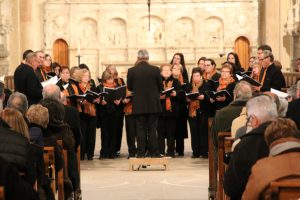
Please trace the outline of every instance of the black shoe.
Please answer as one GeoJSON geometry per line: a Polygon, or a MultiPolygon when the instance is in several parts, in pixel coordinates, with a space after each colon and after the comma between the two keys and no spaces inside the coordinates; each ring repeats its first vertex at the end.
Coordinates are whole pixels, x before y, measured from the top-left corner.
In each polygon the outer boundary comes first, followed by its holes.
{"type": "Polygon", "coordinates": [[[88,157],[88,160],[93,160],[93,157],[88,157]]]}
{"type": "Polygon", "coordinates": [[[194,154],[190,157],[194,159],[195,158],[199,158],[199,155],[194,155],[194,154]]]}
{"type": "Polygon", "coordinates": [[[178,153],[177,157],[178,156],[179,157],[183,157],[184,155],[184,153],[178,153]]]}
{"type": "Polygon", "coordinates": [[[152,154],[151,157],[154,158],[162,158],[163,156],[164,155],[160,154],[156,153],[158,154],[152,154]]]}
{"type": "Polygon", "coordinates": [[[167,153],[166,156],[169,157],[175,158],[175,153],[167,153]]]}
{"type": "Polygon", "coordinates": [[[136,156],[136,158],[145,158],[145,154],[138,153],[136,156]]]}

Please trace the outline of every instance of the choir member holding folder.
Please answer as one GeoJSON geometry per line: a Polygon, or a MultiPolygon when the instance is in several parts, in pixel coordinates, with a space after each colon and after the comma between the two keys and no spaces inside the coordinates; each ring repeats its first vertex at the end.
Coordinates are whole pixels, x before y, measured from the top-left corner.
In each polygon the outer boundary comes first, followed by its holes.
{"type": "MultiPolygon", "coordinates": [[[[101,146],[100,155],[99,159],[114,159],[116,156],[116,148],[117,130],[118,130],[116,118],[118,116],[117,113],[118,107],[121,103],[121,98],[119,99],[111,99],[107,100],[107,97],[109,97],[109,91],[108,93],[101,101],[100,116],[101,114],[101,146]]],[[[98,86],[98,91],[105,91],[105,88],[109,89],[113,89],[117,87],[117,86],[114,80],[113,74],[107,71],[104,71],[102,75],[102,84],[98,86]]]]}
{"type": "Polygon", "coordinates": [[[220,92],[220,96],[217,95],[215,99],[211,98],[210,99],[211,102],[216,104],[215,105],[216,110],[218,110],[228,105],[233,99],[233,90],[235,86],[235,81],[233,72],[233,68],[231,64],[227,62],[223,64],[221,70],[221,76],[218,83],[218,87],[215,90],[215,92],[220,92]],[[225,95],[225,93],[222,93],[223,90],[226,90],[229,95],[225,95]]]}
{"type": "Polygon", "coordinates": [[[178,110],[180,114],[177,119],[176,121],[175,140],[176,151],[179,157],[180,156],[184,156],[184,139],[189,137],[188,136],[187,122],[188,114],[187,105],[184,94],[187,92],[187,82],[184,82],[184,79],[182,74],[183,72],[183,68],[181,64],[174,64],[172,67],[172,76],[178,80],[181,86],[181,89],[177,92],[178,110]]]}
{"type": "MultiPolygon", "coordinates": [[[[60,73],[60,79],[57,83],[56,85],[58,85],[61,91],[64,93],[66,97],[68,97],[72,95],[79,95],[78,82],[72,79],[70,79],[70,71],[68,67],[62,67],[60,73]]],[[[67,98],[67,105],[71,105],[72,106],[77,107],[77,103],[75,99],[75,101],[70,99],[71,98],[67,98]]]]}
{"type": "MultiPolygon", "coordinates": [[[[101,103],[100,102],[100,97],[96,98],[95,97],[92,101],[82,97],[78,103],[78,108],[80,113],[81,127],[82,134],[81,149],[81,159],[84,159],[85,155],[86,154],[87,154],[88,160],[93,160],[95,145],[96,124],[97,120],[96,115],[96,111],[95,104],[101,103]]],[[[96,92],[96,88],[92,85],[90,83],[91,77],[90,79],[90,74],[89,70],[85,69],[80,69],[77,74],[76,74],[79,81],[79,95],[83,95],[81,96],[87,95],[87,92],[91,90],[92,91],[96,92]]]]}
{"type": "Polygon", "coordinates": [[[191,135],[191,144],[193,153],[191,158],[198,158],[201,156],[207,159],[208,151],[208,118],[210,114],[209,98],[205,95],[205,91],[209,90],[209,84],[203,81],[202,73],[200,68],[194,68],[192,71],[192,81],[190,85],[189,93],[198,93],[198,96],[194,96],[197,98],[190,99],[189,97],[185,98],[189,105],[189,120],[191,135]]]}
{"type": "Polygon", "coordinates": [[[164,64],[160,66],[164,89],[161,94],[160,99],[161,104],[162,108],[162,112],[159,117],[158,124],[158,143],[160,154],[165,155],[165,139],[167,139],[167,151],[166,156],[175,157],[175,138],[176,124],[176,120],[178,116],[178,109],[177,92],[180,88],[180,84],[177,79],[173,78],[171,68],[173,67],[169,64],[164,64]]]}
{"type": "MultiPolygon", "coordinates": [[[[116,147],[116,156],[118,157],[120,153],[122,137],[123,130],[124,114],[123,110],[124,108],[124,104],[119,104],[121,105],[117,106],[116,115],[116,119],[115,119],[117,127],[116,147]]],[[[112,74],[117,87],[121,87],[120,90],[121,91],[117,93],[117,99],[124,98],[126,94],[126,86],[124,80],[120,77],[118,76],[118,72],[115,66],[113,65],[108,65],[106,69],[106,70],[112,74]],[[123,87],[125,88],[122,88],[123,87]]]]}

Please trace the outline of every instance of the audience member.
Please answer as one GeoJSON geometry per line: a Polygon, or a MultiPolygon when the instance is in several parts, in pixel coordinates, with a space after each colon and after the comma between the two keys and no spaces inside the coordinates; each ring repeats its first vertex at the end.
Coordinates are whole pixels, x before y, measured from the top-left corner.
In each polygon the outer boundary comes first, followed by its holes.
{"type": "Polygon", "coordinates": [[[289,103],[287,112],[286,116],[291,119],[295,122],[298,128],[300,128],[300,109],[299,111],[300,105],[300,81],[298,81],[297,84],[297,88],[296,97],[298,98],[289,103]]]}
{"type": "Polygon", "coordinates": [[[268,147],[264,139],[264,132],[266,128],[271,122],[276,119],[278,115],[276,106],[274,102],[270,97],[265,95],[261,95],[253,98],[248,101],[246,106],[247,110],[247,128],[249,133],[241,137],[241,141],[237,144],[233,152],[232,152],[228,167],[224,175],[224,190],[227,195],[233,200],[237,199],[241,199],[244,190],[250,174],[251,168],[257,160],[267,156],[269,152],[268,147]]]}
{"type": "Polygon", "coordinates": [[[7,105],[8,108],[13,108],[17,110],[23,114],[21,115],[24,115],[28,108],[28,103],[27,99],[25,95],[19,92],[14,92],[16,93],[11,94],[8,100],[7,105]]]}
{"type": "Polygon", "coordinates": [[[296,123],[289,119],[278,118],[280,119],[271,123],[266,129],[264,135],[267,144],[270,150],[269,157],[258,160],[252,168],[250,176],[243,195],[242,199],[249,199],[253,200],[264,199],[271,199],[271,192],[269,186],[271,181],[281,180],[300,180],[300,169],[299,165],[300,159],[300,133],[297,129],[296,123]]]}

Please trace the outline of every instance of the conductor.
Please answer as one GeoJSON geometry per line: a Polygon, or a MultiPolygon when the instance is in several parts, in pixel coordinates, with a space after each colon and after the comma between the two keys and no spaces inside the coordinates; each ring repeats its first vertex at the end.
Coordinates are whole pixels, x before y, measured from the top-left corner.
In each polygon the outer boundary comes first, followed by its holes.
{"type": "Polygon", "coordinates": [[[137,60],[134,67],[130,68],[127,75],[127,84],[128,90],[133,91],[133,97],[132,101],[133,107],[132,113],[135,117],[136,121],[137,137],[137,149],[138,147],[137,157],[145,157],[146,153],[146,143],[147,145],[147,149],[151,157],[161,157],[158,151],[157,130],[158,118],[159,113],[162,111],[160,101],[160,93],[163,89],[162,79],[161,77],[159,68],[153,66],[148,63],[149,59],[149,55],[148,50],[142,49],[138,51],[137,60]]]}

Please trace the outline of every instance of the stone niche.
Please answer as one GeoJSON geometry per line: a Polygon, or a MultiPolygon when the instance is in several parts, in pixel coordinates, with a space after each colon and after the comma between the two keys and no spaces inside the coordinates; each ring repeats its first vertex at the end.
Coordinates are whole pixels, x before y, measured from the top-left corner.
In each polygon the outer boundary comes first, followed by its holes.
{"type": "Polygon", "coordinates": [[[82,1],[74,0],[46,0],[44,6],[44,34],[45,51],[51,53],[54,41],[60,38],[65,40],[69,45],[70,67],[77,64],[76,54],[80,45],[81,60],[90,67],[94,77],[100,75],[107,64],[115,64],[122,76],[126,76],[127,68],[133,65],[136,60],[136,54],[139,48],[145,48],[149,50],[151,62],[158,64],[170,61],[174,53],[181,52],[185,55],[186,64],[190,68],[194,66],[199,57],[204,56],[218,58],[219,53],[227,53],[233,50],[235,40],[242,35],[249,39],[251,51],[257,49],[258,35],[258,0],[196,0],[192,2],[187,0],[151,0],[150,25],[150,31],[147,1],[137,0],[86,0],[82,1]]]}

